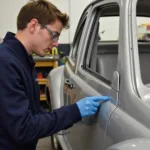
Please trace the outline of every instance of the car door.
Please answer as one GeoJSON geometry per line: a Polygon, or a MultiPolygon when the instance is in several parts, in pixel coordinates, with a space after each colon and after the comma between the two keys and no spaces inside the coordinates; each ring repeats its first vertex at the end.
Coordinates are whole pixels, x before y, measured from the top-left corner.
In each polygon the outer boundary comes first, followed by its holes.
{"type": "MultiPolygon", "coordinates": [[[[110,101],[107,102],[101,105],[101,107],[97,115],[90,117],[85,118],[81,121],[77,123],[71,128],[68,129],[65,136],[70,146],[74,150],[84,150],[82,149],[89,150],[100,150],[104,148],[104,141],[109,141],[109,137],[105,136],[105,133],[107,128],[107,124],[111,115],[111,114],[116,107],[118,99],[119,83],[118,62],[118,42],[117,42],[119,34],[119,17],[116,19],[118,24],[117,25],[117,32],[114,37],[110,38],[111,32],[108,36],[102,35],[104,31],[106,24],[101,25],[104,21],[103,17],[107,15],[114,16],[114,14],[119,16],[119,1],[112,1],[98,2],[93,4],[92,10],[88,16],[87,21],[87,25],[82,33],[82,37],[80,41],[78,58],[76,63],[75,74],[70,78],[70,82],[72,86],[68,93],[68,104],[74,103],[82,98],[87,96],[98,95],[105,95],[110,96],[110,101]],[[106,43],[105,39],[109,37],[109,39],[106,43]],[[116,41],[112,42],[112,39],[116,41]]],[[[107,32],[111,31],[109,24],[106,31],[107,32]]],[[[110,24],[112,22],[107,22],[110,24]]]]}
{"type": "MultiPolygon", "coordinates": [[[[85,28],[87,25],[87,15],[88,17],[90,10],[91,12],[91,6],[89,5],[85,10],[82,15],[78,24],[75,35],[72,46],[71,45],[71,50],[67,63],[65,64],[64,71],[64,90],[63,88],[64,96],[64,105],[68,105],[72,103],[73,103],[72,99],[74,99],[74,93],[76,93],[74,86],[72,83],[72,79],[74,75],[77,63],[78,56],[81,50],[79,48],[81,44],[81,39],[84,38],[82,33],[84,32],[85,28]]],[[[69,130],[65,130],[63,131],[64,137],[68,145],[70,144],[68,140],[68,136],[66,135],[70,134],[70,132],[69,130]]]]}

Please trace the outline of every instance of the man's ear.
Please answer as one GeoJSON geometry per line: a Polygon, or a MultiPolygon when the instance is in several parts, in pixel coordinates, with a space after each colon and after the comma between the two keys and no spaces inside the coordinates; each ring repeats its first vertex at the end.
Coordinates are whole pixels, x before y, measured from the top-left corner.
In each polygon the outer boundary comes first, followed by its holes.
{"type": "Polygon", "coordinates": [[[35,33],[39,24],[38,25],[38,20],[37,19],[33,19],[27,24],[27,28],[28,28],[30,33],[33,34],[35,33]]]}

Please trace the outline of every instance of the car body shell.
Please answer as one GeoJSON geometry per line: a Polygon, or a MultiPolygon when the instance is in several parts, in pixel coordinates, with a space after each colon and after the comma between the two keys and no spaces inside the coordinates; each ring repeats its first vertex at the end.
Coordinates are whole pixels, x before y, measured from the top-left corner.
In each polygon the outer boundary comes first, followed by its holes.
{"type": "MultiPolygon", "coordinates": [[[[145,16],[150,15],[148,3],[150,5],[148,0],[138,2],[138,15],[136,12],[137,0],[96,0],[87,6],[82,15],[77,28],[74,40],[75,43],[78,38],[77,33],[80,32],[80,27],[86,17],[86,20],[79,44],[77,54],[76,61],[72,57],[75,48],[72,45],[71,51],[66,64],[51,71],[48,76],[47,91],[47,97],[51,105],[52,110],[60,107],[64,105],[68,105],[74,103],[84,97],[96,95],[106,95],[110,97],[110,100],[102,104],[98,112],[95,116],[89,117],[83,119],[72,127],[66,130],[59,132],[55,135],[64,150],[100,150],[104,149],[113,150],[130,150],[134,149],[139,150],[148,150],[150,146],[150,118],[149,114],[150,110],[150,88],[142,81],[140,69],[140,64],[136,34],[136,15],[145,16]],[[112,76],[111,85],[102,78],[98,78],[87,69],[84,66],[84,61],[87,54],[87,47],[91,33],[90,31],[94,32],[96,30],[92,26],[95,14],[95,8],[106,6],[117,3],[120,9],[119,31],[118,52],[117,67],[112,76]]],[[[102,43],[102,47],[106,45],[111,48],[115,47],[116,43],[110,42],[106,43],[102,43]]],[[[113,64],[111,63],[105,65],[109,68],[106,77],[110,77],[109,71],[113,68],[113,64]]],[[[114,13],[108,10],[107,15],[118,15],[114,9],[114,13]]],[[[148,51],[146,55],[150,55],[148,51]]],[[[93,55],[94,52],[90,54],[93,55]]],[[[111,60],[113,60],[110,55],[111,60]]]]}

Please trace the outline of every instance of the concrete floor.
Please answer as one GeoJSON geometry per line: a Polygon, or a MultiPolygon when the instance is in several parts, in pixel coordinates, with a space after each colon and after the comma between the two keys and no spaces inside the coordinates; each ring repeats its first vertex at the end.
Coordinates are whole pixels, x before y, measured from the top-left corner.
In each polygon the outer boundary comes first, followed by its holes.
{"type": "Polygon", "coordinates": [[[51,144],[50,137],[45,137],[47,138],[40,139],[37,145],[37,149],[35,150],[51,150],[51,144]]]}

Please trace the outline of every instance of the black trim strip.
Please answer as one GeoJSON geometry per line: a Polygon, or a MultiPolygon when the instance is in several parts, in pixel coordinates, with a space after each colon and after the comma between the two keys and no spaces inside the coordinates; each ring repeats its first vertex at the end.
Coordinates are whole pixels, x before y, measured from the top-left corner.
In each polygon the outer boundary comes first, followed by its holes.
{"type": "Polygon", "coordinates": [[[111,81],[110,81],[106,79],[98,73],[96,72],[95,72],[89,68],[85,68],[85,70],[93,75],[97,78],[104,82],[110,86],[111,86],[111,81]]]}

